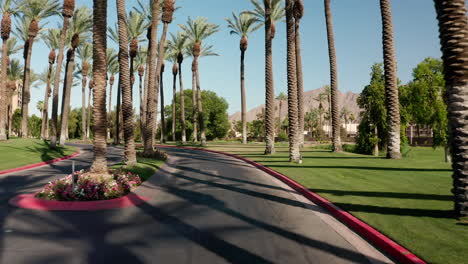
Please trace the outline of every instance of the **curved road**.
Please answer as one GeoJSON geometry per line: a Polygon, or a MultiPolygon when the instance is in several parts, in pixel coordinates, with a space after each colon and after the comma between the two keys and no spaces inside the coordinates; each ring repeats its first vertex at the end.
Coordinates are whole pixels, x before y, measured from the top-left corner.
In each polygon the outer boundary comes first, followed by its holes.
{"type": "MultiPolygon", "coordinates": [[[[166,149],[170,154],[169,160],[152,178],[137,189],[136,193],[153,198],[147,203],[131,208],[92,212],[49,212],[20,209],[9,206],[7,202],[14,195],[36,191],[49,181],[63,176],[71,171],[71,164],[74,160],[78,169],[88,167],[92,158],[91,147],[81,145],[82,154],[73,159],[35,169],[0,176],[0,263],[228,263],[391,263],[388,259],[362,239],[326,213],[279,181],[259,170],[236,159],[216,154],[192,150],[166,149]]],[[[118,162],[122,152],[120,148],[110,147],[109,161],[118,162]]]]}

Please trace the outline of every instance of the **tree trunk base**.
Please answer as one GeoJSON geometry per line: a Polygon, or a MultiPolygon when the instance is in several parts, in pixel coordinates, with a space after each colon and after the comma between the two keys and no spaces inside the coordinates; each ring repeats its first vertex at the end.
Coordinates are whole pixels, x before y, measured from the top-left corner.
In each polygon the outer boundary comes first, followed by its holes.
{"type": "Polygon", "coordinates": [[[391,151],[387,152],[387,159],[395,159],[397,160],[402,158],[402,156],[400,152],[389,152],[391,151]]]}
{"type": "Polygon", "coordinates": [[[266,155],[270,155],[275,154],[275,152],[274,141],[267,137],[266,140],[266,146],[264,154],[266,155]]]}

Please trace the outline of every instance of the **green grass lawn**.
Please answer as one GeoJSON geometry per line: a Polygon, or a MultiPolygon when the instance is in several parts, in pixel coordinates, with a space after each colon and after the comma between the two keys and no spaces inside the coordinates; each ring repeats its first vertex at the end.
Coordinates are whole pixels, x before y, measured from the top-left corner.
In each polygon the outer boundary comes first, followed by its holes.
{"type": "Polygon", "coordinates": [[[416,147],[411,149],[406,157],[401,160],[388,160],[383,158],[347,153],[332,153],[322,148],[303,148],[303,165],[288,163],[288,148],[283,144],[277,147],[277,154],[270,156],[263,156],[264,144],[250,144],[246,146],[238,144],[218,144],[214,143],[209,145],[209,149],[234,153],[261,163],[288,176],[356,216],[396,241],[430,263],[451,264],[459,264],[468,263],[468,225],[452,218],[452,195],[450,191],[452,183],[450,165],[444,162],[444,153],[442,149],[416,147]]]}
{"type": "Polygon", "coordinates": [[[125,171],[128,171],[134,174],[135,174],[139,175],[142,181],[145,181],[155,174],[155,172],[166,162],[164,161],[159,160],[144,158],[138,158],[137,160],[137,164],[133,166],[124,167],[123,164],[118,164],[111,167],[111,168],[116,169],[121,168],[125,171]]]}
{"type": "Polygon", "coordinates": [[[0,170],[10,169],[41,162],[70,155],[77,151],[77,149],[73,147],[67,146],[54,149],[50,149],[47,143],[38,139],[12,139],[0,142],[0,170]]]}

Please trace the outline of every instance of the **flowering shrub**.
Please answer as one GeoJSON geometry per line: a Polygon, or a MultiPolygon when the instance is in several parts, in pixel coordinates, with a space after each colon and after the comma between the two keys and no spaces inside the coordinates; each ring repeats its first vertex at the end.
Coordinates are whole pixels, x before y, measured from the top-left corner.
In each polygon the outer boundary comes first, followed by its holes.
{"type": "Polygon", "coordinates": [[[105,200],[117,198],[127,195],[133,189],[141,185],[141,180],[139,176],[130,172],[119,170],[108,170],[111,177],[103,175],[101,176],[92,175],[82,170],[75,173],[78,177],[77,182],[73,187],[73,175],[69,175],[66,177],[48,183],[35,197],[48,200],[69,201],[82,201],[105,200]]]}

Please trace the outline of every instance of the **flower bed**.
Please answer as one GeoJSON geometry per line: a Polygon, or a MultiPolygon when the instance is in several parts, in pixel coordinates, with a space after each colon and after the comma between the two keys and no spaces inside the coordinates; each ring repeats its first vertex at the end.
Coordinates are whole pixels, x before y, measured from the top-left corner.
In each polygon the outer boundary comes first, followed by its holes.
{"type": "Polygon", "coordinates": [[[141,185],[141,180],[139,176],[122,170],[109,170],[110,175],[92,175],[88,172],[82,170],[63,178],[50,182],[39,192],[34,197],[47,200],[66,201],[85,201],[108,200],[122,197],[130,193],[132,190],[141,185]],[[74,174],[77,179],[75,185],[73,183],[73,178],[74,174]]]}

